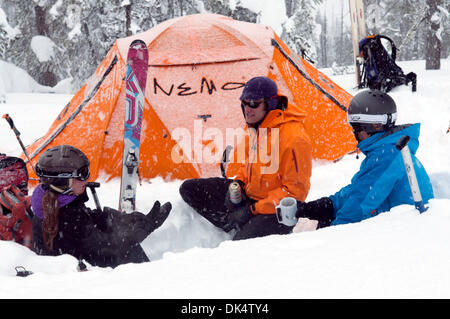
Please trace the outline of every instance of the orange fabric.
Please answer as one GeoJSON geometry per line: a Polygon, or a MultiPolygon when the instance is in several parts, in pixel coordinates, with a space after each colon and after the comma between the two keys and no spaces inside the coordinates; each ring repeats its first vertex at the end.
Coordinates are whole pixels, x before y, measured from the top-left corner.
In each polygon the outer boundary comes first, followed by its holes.
{"type": "MultiPolygon", "coordinates": [[[[310,180],[312,168],[312,151],[311,142],[303,126],[304,113],[291,105],[285,111],[279,110],[273,110],[268,113],[258,130],[246,129],[251,132],[245,137],[245,163],[239,164],[239,169],[235,179],[242,180],[245,184],[245,191],[248,197],[257,200],[253,214],[275,214],[275,207],[283,197],[291,196],[301,201],[305,200],[310,188],[310,180]],[[274,129],[279,129],[277,133],[274,129]]],[[[239,159],[235,153],[234,162],[239,159]]],[[[235,152],[239,151],[241,144],[235,152]]]]}

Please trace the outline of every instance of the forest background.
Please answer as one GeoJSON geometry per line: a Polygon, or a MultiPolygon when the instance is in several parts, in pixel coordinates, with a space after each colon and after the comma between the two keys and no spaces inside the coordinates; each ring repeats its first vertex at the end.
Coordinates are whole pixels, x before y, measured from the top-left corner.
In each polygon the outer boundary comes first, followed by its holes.
{"type": "MultiPolygon", "coordinates": [[[[264,24],[259,7],[250,5],[244,0],[51,0],[0,0],[0,59],[13,64],[23,69],[40,84],[52,87],[61,81],[71,79],[70,93],[76,92],[101,62],[116,39],[144,31],[166,20],[180,16],[199,13],[216,13],[239,20],[264,24]]],[[[450,0],[364,0],[365,13],[368,33],[384,34],[393,39],[398,48],[397,60],[426,60],[426,69],[440,69],[440,59],[450,58],[450,0]]],[[[298,54],[308,58],[318,68],[332,67],[335,73],[347,72],[353,61],[350,17],[348,7],[348,0],[272,0],[280,4],[285,12],[285,20],[276,31],[283,41],[298,54]]]]}

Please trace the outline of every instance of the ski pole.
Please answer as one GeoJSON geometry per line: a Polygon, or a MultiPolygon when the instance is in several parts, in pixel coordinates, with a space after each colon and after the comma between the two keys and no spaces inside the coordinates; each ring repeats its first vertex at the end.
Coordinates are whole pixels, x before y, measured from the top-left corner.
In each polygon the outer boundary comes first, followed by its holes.
{"type": "Polygon", "coordinates": [[[4,114],[3,117],[9,124],[15,135],[19,143],[33,170],[36,175],[37,175],[35,168],[33,165],[26,149],[24,146],[20,137],[20,133],[15,126],[13,121],[11,117],[7,114],[4,114]]]}
{"type": "Polygon", "coordinates": [[[415,204],[416,209],[421,213],[425,212],[429,207],[425,208],[420,191],[412,160],[408,144],[410,137],[406,135],[399,139],[395,147],[402,152],[401,153],[406,171],[409,183],[415,204]]]}
{"type": "Polygon", "coordinates": [[[93,195],[94,200],[96,207],[99,211],[103,211],[102,210],[96,191],[95,188],[100,187],[100,183],[96,182],[88,182],[87,185],[87,187],[89,187],[93,195]]]}

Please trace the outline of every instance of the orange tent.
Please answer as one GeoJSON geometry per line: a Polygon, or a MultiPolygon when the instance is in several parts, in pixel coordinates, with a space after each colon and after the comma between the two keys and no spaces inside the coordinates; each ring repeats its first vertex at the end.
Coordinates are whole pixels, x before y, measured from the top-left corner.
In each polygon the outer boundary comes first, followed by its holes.
{"type": "Polygon", "coordinates": [[[70,144],[82,150],[90,158],[92,180],[104,175],[108,179],[120,176],[122,163],[125,92],[126,57],[129,44],[136,39],[141,39],[147,44],[149,52],[149,63],[142,128],[139,171],[142,178],[161,176],[167,179],[181,179],[220,175],[219,163],[226,144],[225,138],[228,128],[245,127],[239,100],[245,82],[255,76],[266,75],[277,83],[281,94],[286,95],[293,106],[304,109],[308,115],[304,125],[313,143],[313,156],[317,159],[333,160],[355,149],[356,143],[346,120],[346,108],[353,97],[304,60],[292,54],[290,50],[268,26],[237,21],[224,16],[212,14],[198,14],[168,20],[143,33],[117,40],[94,74],[62,110],[45,135],[27,148],[34,165],[45,149],[62,144],[70,144]]]}

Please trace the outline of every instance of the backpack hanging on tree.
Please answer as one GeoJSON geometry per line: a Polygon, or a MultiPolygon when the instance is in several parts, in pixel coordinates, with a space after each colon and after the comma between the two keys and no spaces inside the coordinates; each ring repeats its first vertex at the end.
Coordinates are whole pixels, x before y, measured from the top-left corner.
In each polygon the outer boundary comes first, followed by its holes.
{"type": "Polygon", "coordinates": [[[30,198],[28,195],[28,174],[25,162],[20,158],[8,156],[0,153],[0,240],[11,240],[28,247],[32,250],[32,227],[31,218],[33,214],[30,207],[30,198]]]}
{"type": "Polygon", "coordinates": [[[404,74],[402,69],[395,63],[397,49],[394,43],[389,37],[382,35],[370,35],[359,42],[359,50],[360,56],[364,58],[363,66],[361,69],[361,83],[359,87],[360,88],[368,87],[372,89],[376,89],[388,92],[393,88],[400,85],[407,85],[410,81],[412,84],[412,91],[416,92],[416,81],[417,77],[415,73],[411,72],[406,75],[404,74]],[[391,46],[391,53],[390,55],[380,40],[384,39],[390,42],[391,46]]]}

